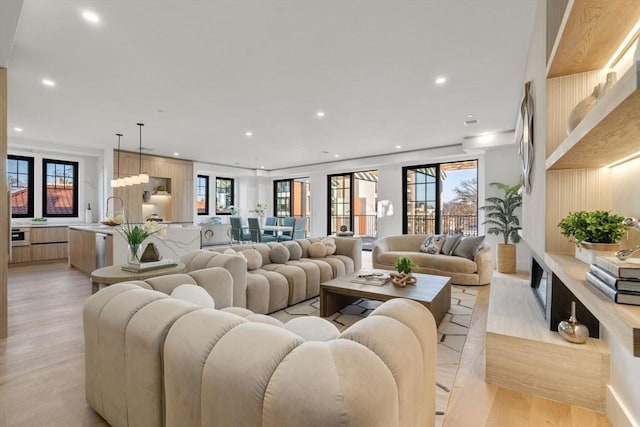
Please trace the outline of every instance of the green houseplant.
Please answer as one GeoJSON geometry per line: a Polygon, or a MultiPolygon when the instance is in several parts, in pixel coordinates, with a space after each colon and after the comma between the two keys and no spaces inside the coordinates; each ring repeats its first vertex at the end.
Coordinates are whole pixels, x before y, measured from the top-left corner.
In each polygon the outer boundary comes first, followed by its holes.
{"type": "Polygon", "coordinates": [[[515,212],[522,204],[522,198],[520,191],[522,184],[510,185],[498,182],[491,182],[490,186],[495,187],[501,190],[503,194],[500,196],[488,197],[485,199],[486,205],[479,208],[485,212],[485,219],[482,224],[488,224],[487,233],[502,236],[504,243],[497,245],[497,268],[499,272],[510,273],[515,273],[516,269],[516,248],[514,244],[520,242],[520,237],[518,231],[522,229],[520,225],[519,218],[515,212]]]}
{"type": "Polygon", "coordinates": [[[597,210],[595,211],[583,211],[571,212],[558,223],[562,235],[569,238],[570,241],[576,244],[575,253],[576,258],[586,263],[594,263],[597,256],[609,256],[621,248],[619,242],[622,238],[625,232],[624,217],[605,211],[597,210]]]}
{"type": "Polygon", "coordinates": [[[587,243],[598,244],[614,244],[619,242],[622,238],[625,232],[624,217],[605,211],[597,210],[595,211],[585,211],[571,212],[559,222],[558,226],[561,230],[562,235],[579,245],[587,243]]]}
{"type": "Polygon", "coordinates": [[[413,268],[417,267],[417,264],[416,264],[409,258],[405,256],[401,256],[396,259],[396,260],[394,265],[399,274],[400,273],[409,274],[412,272],[413,268]]]}

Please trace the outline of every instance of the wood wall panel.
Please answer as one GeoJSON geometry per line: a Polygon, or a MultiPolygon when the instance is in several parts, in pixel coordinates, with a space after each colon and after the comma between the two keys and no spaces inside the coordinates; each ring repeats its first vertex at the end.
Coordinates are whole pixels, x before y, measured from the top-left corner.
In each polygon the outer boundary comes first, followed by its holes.
{"type": "MultiPolygon", "coordinates": [[[[171,208],[171,217],[166,219],[175,222],[193,222],[194,196],[193,165],[191,161],[154,156],[142,155],[142,172],[146,173],[151,177],[170,179],[171,203],[167,203],[171,208]]],[[[114,195],[122,198],[125,204],[125,213],[128,220],[134,222],[140,222],[144,220],[142,210],[142,199],[143,187],[139,185],[114,189],[114,195]]],[[[120,164],[120,175],[124,177],[139,173],[139,154],[122,151],[119,158],[120,164]]],[[[118,163],[118,152],[114,151],[114,164],[118,163]]]]}
{"type": "Polygon", "coordinates": [[[8,230],[9,226],[9,200],[7,192],[8,191],[6,179],[7,137],[7,68],[0,68],[0,152],[2,161],[0,161],[0,179],[2,183],[2,195],[0,198],[0,236],[0,338],[7,337],[8,327],[7,294],[7,273],[9,257],[9,234],[8,230]]]}
{"type": "Polygon", "coordinates": [[[612,210],[611,173],[609,167],[599,169],[581,169],[553,170],[547,171],[546,182],[547,191],[546,198],[546,252],[574,253],[574,246],[565,237],[561,235],[557,223],[570,212],[584,210],[612,210]]]}
{"type": "Polygon", "coordinates": [[[567,120],[570,113],[576,105],[592,93],[595,86],[606,80],[606,73],[598,71],[584,73],[556,78],[547,80],[547,128],[546,151],[548,157],[567,137],[567,120]]]}

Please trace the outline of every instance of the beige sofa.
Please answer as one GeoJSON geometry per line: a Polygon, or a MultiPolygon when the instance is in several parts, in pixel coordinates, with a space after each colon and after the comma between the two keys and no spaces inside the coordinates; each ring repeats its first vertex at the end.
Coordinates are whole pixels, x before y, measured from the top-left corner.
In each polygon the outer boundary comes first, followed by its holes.
{"type": "Polygon", "coordinates": [[[436,327],[432,314],[421,305],[410,300],[396,299],[384,303],[367,317],[353,325],[338,336],[324,341],[309,340],[281,326],[252,321],[228,312],[206,308],[131,284],[116,284],[103,289],[89,298],[84,307],[84,320],[87,402],[112,426],[166,426],[170,427],[213,426],[434,426],[435,410],[436,327]]]}
{"type": "Polygon", "coordinates": [[[255,313],[271,313],[302,301],[319,295],[320,284],[351,272],[361,269],[362,248],[360,239],[335,237],[336,252],[332,255],[314,258],[310,257],[309,250],[311,244],[321,241],[321,238],[302,239],[279,243],[263,243],[196,250],[189,252],[180,259],[186,266],[186,271],[194,271],[201,268],[217,266],[233,269],[232,274],[234,278],[234,306],[247,308],[255,313]],[[286,262],[273,254],[277,249],[286,248],[288,255],[286,262]],[[243,264],[238,261],[240,257],[224,252],[230,250],[247,254],[243,264]],[[258,254],[257,258],[248,254],[248,250],[258,254]],[[238,293],[244,293],[244,299],[239,298],[238,293]]]}
{"type": "Polygon", "coordinates": [[[406,256],[413,260],[418,266],[413,272],[446,276],[451,277],[452,283],[462,285],[484,285],[490,283],[494,268],[492,263],[490,247],[485,244],[478,250],[473,259],[458,256],[438,254],[431,254],[420,252],[420,246],[428,235],[422,234],[414,235],[397,235],[384,237],[376,241],[372,253],[372,263],[374,268],[393,270],[396,259],[400,256],[406,256]]]}

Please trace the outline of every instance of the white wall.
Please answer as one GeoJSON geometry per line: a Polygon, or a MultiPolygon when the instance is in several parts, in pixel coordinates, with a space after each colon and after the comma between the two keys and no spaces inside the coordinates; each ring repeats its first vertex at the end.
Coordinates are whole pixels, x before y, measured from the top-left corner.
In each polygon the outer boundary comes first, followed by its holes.
{"type": "MultiPolygon", "coordinates": [[[[482,170],[484,178],[483,188],[485,189],[485,196],[478,199],[480,206],[484,205],[483,201],[487,197],[500,196],[504,193],[500,190],[488,185],[493,182],[501,182],[510,185],[515,185],[520,181],[522,172],[520,159],[518,153],[518,146],[513,144],[509,145],[490,149],[486,151],[482,170]]],[[[528,271],[530,267],[531,254],[527,245],[522,241],[516,245],[517,247],[517,257],[516,261],[517,269],[528,271]]],[[[498,243],[503,243],[503,237],[486,234],[486,227],[485,225],[486,242],[490,243],[494,249],[498,243]]],[[[522,209],[518,209],[516,212],[522,222],[522,209]]],[[[493,251],[494,266],[496,261],[496,251],[493,251]]]]}
{"type": "MultiPolygon", "coordinates": [[[[53,144],[45,144],[35,141],[19,139],[10,141],[7,154],[34,158],[34,216],[39,217],[43,215],[42,196],[42,185],[43,173],[42,162],[43,158],[59,160],[78,162],[78,216],[71,218],[50,218],[49,223],[56,223],[84,222],[84,213],[87,205],[91,204],[94,222],[101,219],[100,212],[104,181],[103,174],[103,159],[101,151],[53,144]]],[[[13,221],[18,223],[28,221],[28,219],[18,219],[13,221]]]]}

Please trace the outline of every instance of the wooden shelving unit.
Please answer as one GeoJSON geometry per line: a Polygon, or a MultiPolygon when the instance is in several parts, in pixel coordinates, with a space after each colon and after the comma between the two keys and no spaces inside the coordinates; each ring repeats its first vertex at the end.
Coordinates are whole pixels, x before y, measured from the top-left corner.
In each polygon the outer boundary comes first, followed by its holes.
{"type": "Polygon", "coordinates": [[[608,330],[617,335],[624,344],[635,357],[640,357],[640,306],[633,306],[614,303],[592,286],[586,283],[585,276],[588,266],[571,256],[546,253],[545,262],[560,279],[608,330]]]}
{"type": "Polygon", "coordinates": [[[639,67],[636,63],[632,68],[628,70],[616,84],[560,145],[546,158],[546,169],[564,169],[597,168],[603,167],[640,151],[640,103],[640,88],[639,67]]]}
{"type": "Polygon", "coordinates": [[[569,3],[553,47],[547,68],[547,78],[552,78],[567,75],[602,69],[640,18],[640,3],[636,0],[571,0],[569,3]]]}

